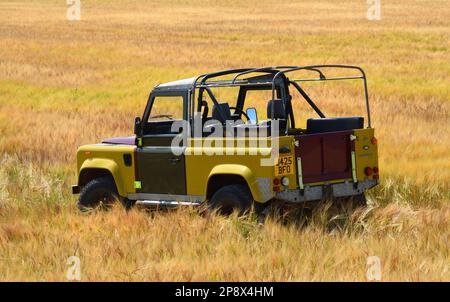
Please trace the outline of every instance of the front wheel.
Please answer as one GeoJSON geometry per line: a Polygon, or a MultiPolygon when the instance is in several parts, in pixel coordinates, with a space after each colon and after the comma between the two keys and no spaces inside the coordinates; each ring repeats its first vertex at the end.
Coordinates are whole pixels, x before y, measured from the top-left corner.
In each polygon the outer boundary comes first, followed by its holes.
{"type": "Polygon", "coordinates": [[[111,177],[100,177],[92,180],[85,185],[80,194],[80,197],[77,206],[81,211],[86,211],[91,209],[100,208],[106,208],[110,206],[114,201],[119,200],[119,196],[114,181],[111,177]]]}
{"type": "Polygon", "coordinates": [[[211,199],[208,203],[208,208],[211,210],[217,210],[221,214],[225,215],[229,215],[236,211],[239,215],[243,215],[249,210],[252,204],[253,200],[251,193],[247,186],[239,184],[234,184],[232,185],[228,185],[223,187],[214,193],[211,199]]]}

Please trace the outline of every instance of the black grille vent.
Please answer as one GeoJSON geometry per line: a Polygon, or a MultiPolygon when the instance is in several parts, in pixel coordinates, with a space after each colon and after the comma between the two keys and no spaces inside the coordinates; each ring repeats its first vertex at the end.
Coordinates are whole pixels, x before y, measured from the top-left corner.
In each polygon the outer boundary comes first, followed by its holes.
{"type": "Polygon", "coordinates": [[[131,166],[132,164],[132,158],[131,154],[124,154],[123,157],[124,162],[125,166],[131,166]]]}

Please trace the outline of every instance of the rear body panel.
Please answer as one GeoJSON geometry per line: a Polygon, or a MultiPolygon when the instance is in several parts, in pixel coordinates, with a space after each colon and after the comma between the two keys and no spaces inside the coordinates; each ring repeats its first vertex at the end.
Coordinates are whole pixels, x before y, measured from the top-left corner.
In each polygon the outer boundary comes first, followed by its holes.
{"type": "Polygon", "coordinates": [[[378,184],[378,173],[368,176],[364,173],[367,167],[373,168],[378,166],[378,153],[377,144],[372,142],[375,133],[373,128],[314,134],[295,136],[297,143],[295,148],[296,160],[300,159],[300,165],[297,166],[298,188],[294,189],[288,188],[281,192],[276,193],[276,199],[294,203],[322,199],[328,197],[340,197],[357,195],[362,193],[378,184]]]}
{"type": "Polygon", "coordinates": [[[355,153],[356,157],[356,173],[358,181],[362,181],[368,179],[374,179],[374,175],[379,175],[375,174],[370,176],[366,176],[364,172],[366,167],[378,167],[378,144],[374,144],[370,141],[375,137],[374,135],[374,128],[369,128],[365,129],[358,129],[354,130],[355,139],[354,144],[355,153]]]}
{"type": "Polygon", "coordinates": [[[352,178],[351,147],[350,136],[353,131],[341,131],[336,132],[313,134],[298,136],[295,138],[299,142],[295,149],[296,156],[301,158],[302,166],[303,183],[313,183],[352,178]]]}

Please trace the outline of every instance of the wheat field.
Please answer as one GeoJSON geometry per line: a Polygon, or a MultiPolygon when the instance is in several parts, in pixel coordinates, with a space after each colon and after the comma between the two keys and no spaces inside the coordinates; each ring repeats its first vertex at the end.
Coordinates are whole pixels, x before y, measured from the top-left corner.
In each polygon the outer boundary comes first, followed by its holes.
{"type": "MultiPolygon", "coordinates": [[[[383,281],[450,281],[450,189],[450,6],[447,1],[382,1],[380,21],[370,21],[366,19],[367,4],[364,0],[342,1],[213,1],[170,0],[166,1],[81,1],[81,21],[67,21],[65,1],[8,1],[0,0],[0,280],[66,281],[67,259],[74,254],[81,259],[81,280],[166,281],[280,281],[367,280],[367,256],[379,256],[383,281]],[[97,142],[103,138],[131,134],[134,116],[141,115],[149,92],[156,84],[225,68],[273,65],[308,65],[329,63],[362,65],[368,76],[373,122],[379,142],[381,185],[368,193],[369,207],[353,211],[332,211],[324,203],[310,215],[300,214],[287,223],[274,213],[262,227],[253,218],[203,216],[193,209],[148,212],[138,208],[125,213],[120,207],[87,215],[78,213],[69,187],[76,182],[76,148],[81,144],[97,142]]],[[[325,112],[331,115],[356,112],[360,97],[356,86],[349,84],[326,90],[316,87],[309,88],[325,112]]],[[[297,102],[298,119],[303,118],[301,105],[297,102]]]]}

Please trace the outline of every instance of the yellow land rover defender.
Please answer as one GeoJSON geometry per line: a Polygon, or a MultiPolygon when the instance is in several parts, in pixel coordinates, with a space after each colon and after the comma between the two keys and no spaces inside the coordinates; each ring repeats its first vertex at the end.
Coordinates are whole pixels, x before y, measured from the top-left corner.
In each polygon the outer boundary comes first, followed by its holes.
{"type": "Polygon", "coordinates": [[[71,188],[74,194],[80,193],[78,207],[82,210],[93,208],[119,200],[128,208],[134,204],[175,206],[205,204],[210,208],[226,213],[234,211],[244,212],[254,204],[262,208],[274,201],[297,204],[325,199],[355,198],[365,203],[364,192],[379,183],[377,143],[371,123],[366,78],[362,69],[356,66],[338,65],[314,65],[309,66],[282,66],[234,69],[204,74],[196,77],[158,85],[151,92],[142,116],[135,119],[134,136],[107,139],[100,143],[81,146],[77,152],[78,183],[71,188]],[[359,116],[345,117],[326,117],[303,87],[308,82],[349,80],[362,82],[367,119],[359,116]],[[306,105],[316,116],[302,118],[294,109],[306,105]],[[327,77],[330,70],[357,74],[327,77]],[[314,76],[289,79],[288,74],[306,73],[314,76]]]}

